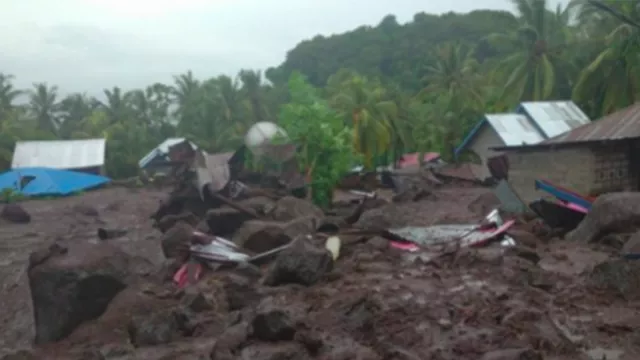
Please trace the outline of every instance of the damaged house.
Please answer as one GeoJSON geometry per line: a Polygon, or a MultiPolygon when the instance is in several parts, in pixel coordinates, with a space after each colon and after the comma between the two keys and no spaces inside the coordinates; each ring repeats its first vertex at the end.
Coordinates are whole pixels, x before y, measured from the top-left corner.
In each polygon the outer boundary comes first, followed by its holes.
{"type": "Polygon", "coordinates": [[[181,143],[188,143],[194,151],[198,148],[196,145],[184,138],[168,138],[147,154],[142,158],[140,159],[138,164],[140,168],[152,173],[168,173],[172,167],[172,162],[169,156],[170,148],[181,143]]]}
{"type": "Polygon", "coordinates": [[[534,187],[535,180],[544,179],[585,195],[595,196],[607,192],[625,190],[638,190],[640,186],[640,102],[598,120],[581,126],[563,134],[532,145],[504,146],[494,147],[493,151],[505,153],[508,165],[508,179],[512,188],[526,203],[541,197],[534,187]]]}
{"type": "Polygon", "coordinates": [[[545,140],[564,133],[590,122],[588,117],[573,101],[556,101],[552,102],[522,102],[514,113],[494,114],[486,114],[482,120],[476,125],[458,147],[453,151],[456,158],[465,153],[472,153],[481,166],[474,167],[475,176],[480,179],[485,179],[491,176],[488,165],[491,159],[499,156],[503,153],[495,148],[537,144],[545,140]]]}

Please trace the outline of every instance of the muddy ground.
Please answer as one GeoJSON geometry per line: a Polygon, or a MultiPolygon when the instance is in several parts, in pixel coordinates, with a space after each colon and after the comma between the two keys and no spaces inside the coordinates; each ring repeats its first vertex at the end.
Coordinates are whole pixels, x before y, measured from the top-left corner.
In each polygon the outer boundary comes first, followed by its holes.
{"type": "MultiPolygon", "coordinates": [[[[133,285],[119,293],[101,317],[77,328],[68,338],[52,344],[33,346],[34,332],[32,309],[26,268],[30,253],[54,242],[69,245],[98,243],[96,228],[101,227],[120,227],[129,231],[125,237],[110,241],[131,255],[147,259],[162,273],[164,260],[159,244],[160,232],[152,228],[149,218],[167,190],[109,188],[66,199],[30,201],[22,204],[32,217],[31,224],[22,225],[0,222],[0,276],[2,287],[0,306],[0,355],[14,353],[9,359],[226,359],[489,359],[640,359],[640,303],[589,288],[586,281],[593,266],[611,257],[609,250],[559,240],[537,239],[527,231],[531,226],[520,225],[514,236],[517,241],[535,249],[540,261],[497,246],[474,250],[464,250],[434,262],[427,262],[399,250],[390,249],[382,238],[346,244],[331,273],[318,283],[309,287],[294,285],[268,287],[238,279],[236,275],[227,271],[210,274],[198,284],[198,291],[207,297],[208,305],[191,319],[191,331],[162,345],[133,347],[128,327],[133,316],[161,313],[176,303],[183,303],[185,295],[154,275],[145,282],[133,285]],[[266,321],[273,327],[280,327],[279,333],[271,336],[258,334],[256,316],[265,308],[281,309],[285,317],[266,321]],[[86,210],[86,204],[92,205],[98,213],[86,210]]],[[[435,191],[435,196],[408,204],[393,204],[366,212],[358,225],[373,224],[391,226],[467,223],[481,219],[491,206],[487,188],[446,188],[435,191]]]]}

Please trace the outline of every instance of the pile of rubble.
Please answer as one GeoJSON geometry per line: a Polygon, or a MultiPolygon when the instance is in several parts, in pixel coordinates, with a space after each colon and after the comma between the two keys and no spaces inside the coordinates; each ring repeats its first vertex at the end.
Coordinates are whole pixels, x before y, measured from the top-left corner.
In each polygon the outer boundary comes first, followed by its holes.
{"type": "MultiPolygon", "coordinates": [[[[602,195],[576,229],[567,235],[571,242],[558,240],[552,230],[531,219],[504,219],[494,209],[498,200],[484,189],[452,188],[428,171],[412,177],[395,172],[390,180],[395,196],[366,191],[340,191],[333,209],[323,211],[305,199],[304,182],[292,171],[275,175],[251,173],[241,166],[242,152],[213,156],[183,151],[170,178],[172,189],[151,217],[161,236],[156,243],[165,259],[160,271],[148,259],[132,256],[113,243],[127,231],[116,228],[97,228],[97,242],[58,243],[30,255],[28,273],[34,309],[37,350],[14,353],[2,359],[372,359],[475,359],[492,360],[564,358],[583,359],[617,356],[618,336],[631,342],[635,316],[614,321],[599,314],[604,304],[640,298],[640,265],[619,254],[636,254],[640,213],[638,194],[602,195]],[[593,270],[579,274],[553,268],[559,262],[574,261],[571,246],[585,247],[594,241],[600,254],[613,254],[609,260],[592,263],[593,270]]],[[[583,263],[589,262],[583,248],[583,263]]]]}

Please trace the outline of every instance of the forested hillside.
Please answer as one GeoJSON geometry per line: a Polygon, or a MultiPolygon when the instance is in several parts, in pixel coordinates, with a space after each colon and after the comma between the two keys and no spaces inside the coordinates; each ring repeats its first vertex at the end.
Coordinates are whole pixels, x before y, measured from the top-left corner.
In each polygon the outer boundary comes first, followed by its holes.
{"type": "MultiPolygon", "coordinates": [[[[575,100],[593,119],[638,101],[640,71],[640,0],[619,1],[607,0],[574,3],[567,8],[550,9],[540,0],[514,0],[514,13],[479,10],[469,14],[415,15],[413,22],[400,26],[393,16],[386,16],[377,27],[362,27],[348,33],[304,41],[288,53],[284,63],[267,71],[244,70],[234,77],[223,75],[208,79],[196,79],[190,71],[176,76],[172,84],[154,83],[143,89],[121,89],[115,84],[105,91],[104,103],[79,93],[62,98],[55,84],[37,84],[31,89],[14,89],[11,74],[0,75],[0,169],[9,167],[14,143],[19,140],[107,137],[108,174],[117,177],[136,175],[138,159],[166,138],[175,135],[189,137],[209,151],[231,150],[242,143],[242,137],[251,124],[264,120],[280,122],[300,142],[321,149],[329,145],[342,149],[346,140],[352,152],[368,166],[387,161],[404,151],[438,151],[448,158],[452,148],[484,113],[509,110],[522,100],[575,100]],[[28,105],[16,105],[19,94],[27,94],[28,105]]],[[[346,158],[336,159],[340,151],[333,153],[332,163],[346,163],[346,158]]]]}

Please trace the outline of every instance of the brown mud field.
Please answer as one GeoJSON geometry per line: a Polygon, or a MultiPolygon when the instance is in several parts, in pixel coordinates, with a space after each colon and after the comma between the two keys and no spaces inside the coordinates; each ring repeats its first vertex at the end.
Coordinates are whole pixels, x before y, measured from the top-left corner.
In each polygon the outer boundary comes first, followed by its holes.
{"type": "MultiPolygon", "coordinates": [[[[640,269],[617,268],[604,276],[616,291],[594,287],[594,267],[603,262],[617,263],[615,249],[603,244],[585,244],[538,234],[531,222],[519,221],[511,235],[518,245],[512,248],[491,245],[483,248],[463,249],[432,261],[389,247],[388,241],[380,237],[342,236],[342,250],[330,270],[312,285],[286,284],[268,287],[261,276],[230,268],[208,273],[196,284],[180,290],[169,280],[170,274],[160,246],[162,233],[153,227],[149,218],[167,190],[108,188],[65,199],[29,201],[21,204],[33,219],[27,224],[0,223],[0,277],[3,292],[0,304],[0,359],[261,359],[274,360],[297,359],[407,359],[473,359],[496,360],[570,359],[640,359],[640,269]],[[28,268],[36,256],[31,254],[53,244],[66,250],[64,258],[46,266],[66,269],[104,257],[111,251],[126,262],[108,261],[113,270],[135,274],[135,279],[119,290],[113,299],[104,299],[105,312],[86,306],[95,318],[68,328],[60,340],[35,342],[36,334],[28,268]],[[126,229],[125,237],[100,241],[95,231],[101,227],[126,229]]],[[[358,226],[395,226],[467,223],[479,221],[494,205],[488,188],[444,187],[433,191],[433,195],[415,202],[387,204],[365,212],[358,226]]],[[[83,300],[105,292],[99,287],[74,294],[75,306],[80,308],[83,300]]],[[[64,287],[46,290],[66,297],[64,287]]],[[[40,313],[41,318],[63,315],[40,313]]]]}

